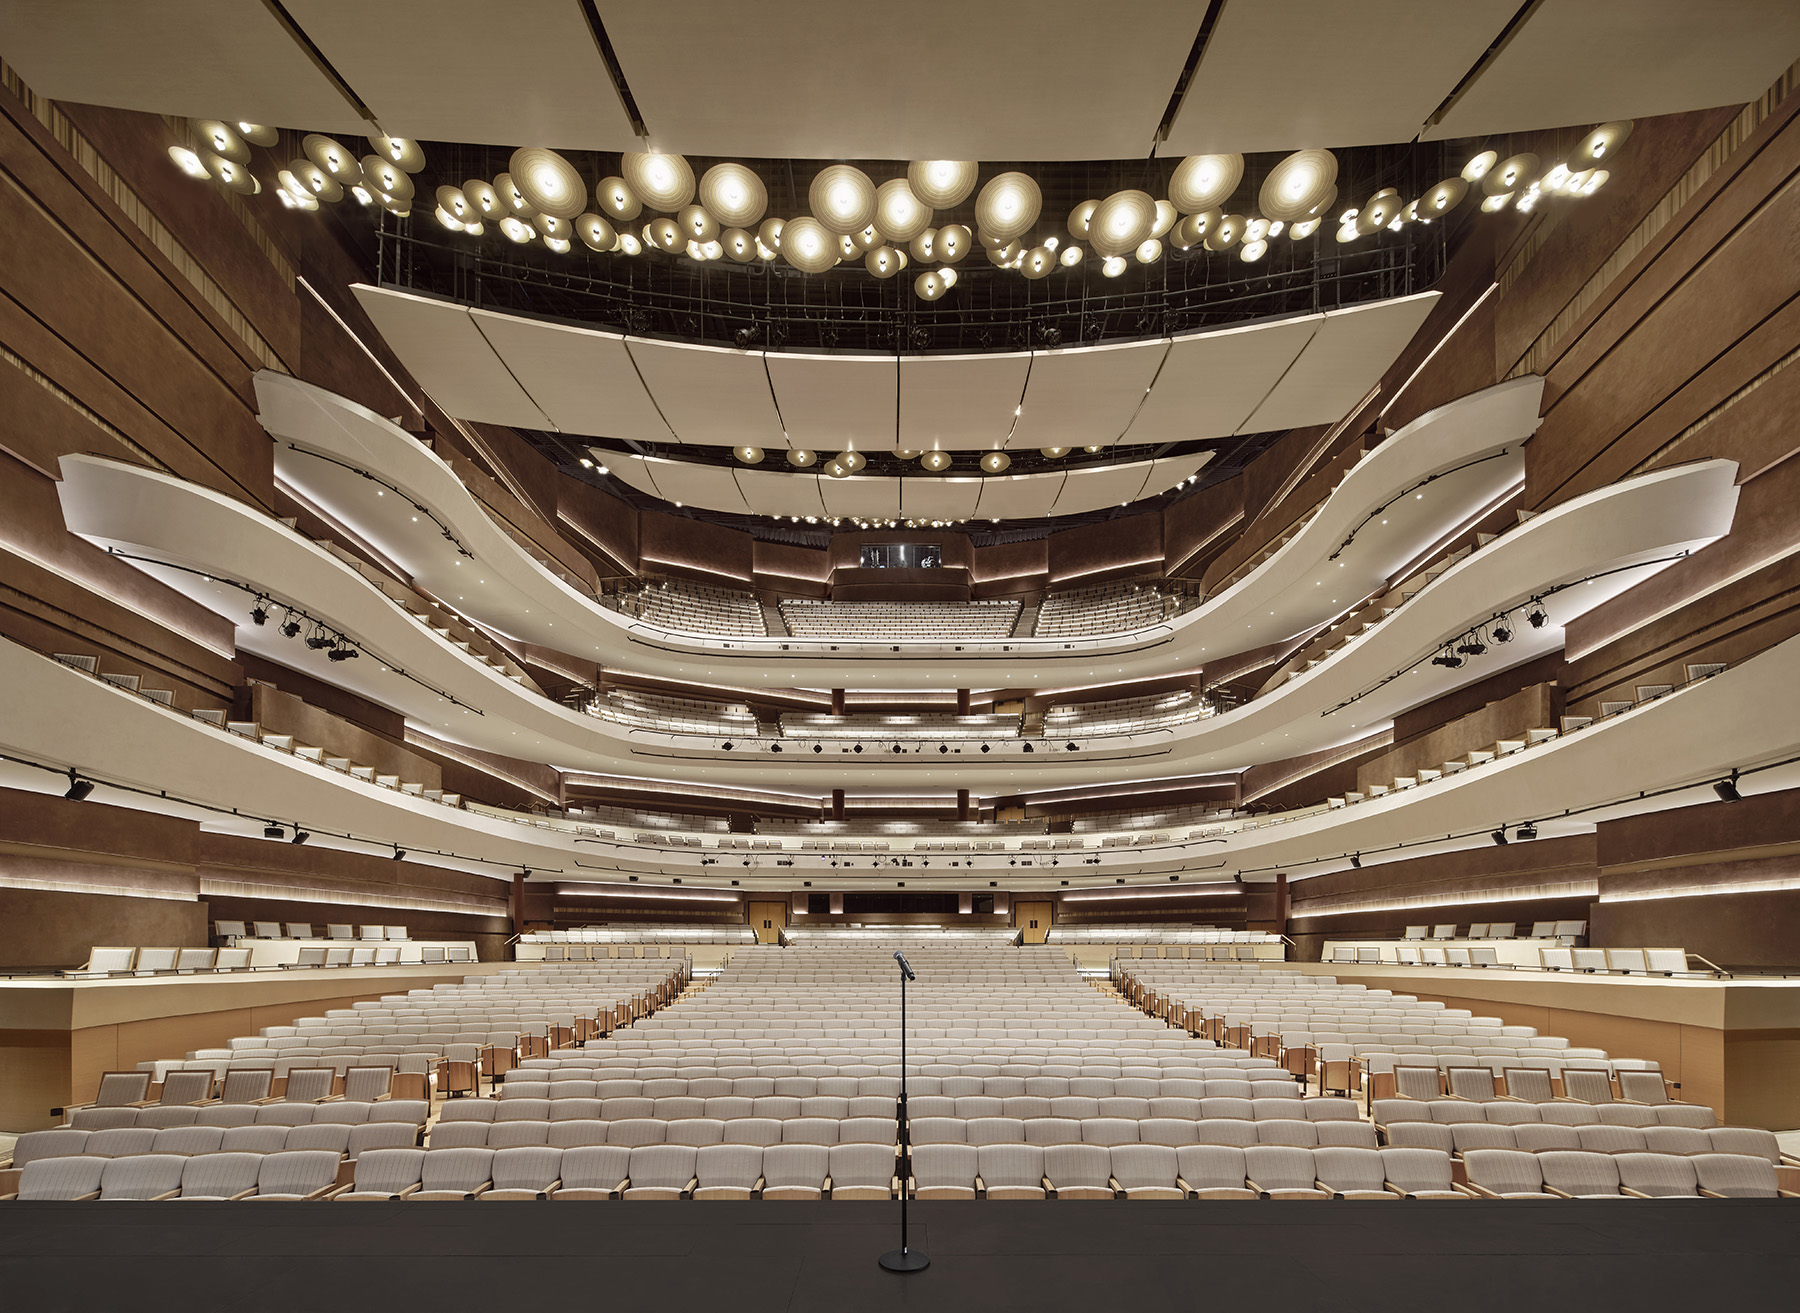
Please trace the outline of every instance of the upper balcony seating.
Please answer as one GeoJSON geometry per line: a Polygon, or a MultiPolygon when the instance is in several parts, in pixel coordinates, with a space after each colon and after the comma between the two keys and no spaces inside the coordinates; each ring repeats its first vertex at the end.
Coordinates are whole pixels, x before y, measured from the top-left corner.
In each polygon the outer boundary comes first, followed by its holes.
{"type": "Polygon", "coordinates": [[[1154,588],[1132,583],[1113,583],[1048,595],[1040,606],[1034,633],[1038,638],[1066,638],[1129,632],[1158,622],[1173,609],[1175,602],[1154,588]]]}
{"type": "Polygon", "coordinates": [[[824,714],[790,712],[782,715],[780,722],[782,736],[789,738],[851,738],[876,740],[917,738],[952,739],[1013,738],[1019,735],[1021,719],[1017,714],[991,714],[959,715],[952,713],[929,713],[910,715],[851,714],[839,716],[824,714]]]}
{"type": "Polygon", "coordinates": [[[1193,723],[1214,714],[1214,707],[1203,697],[1189,689],[1165,693],[1105,701],[1053,705],[1045,712],[1044,733],[1046,738],[1080,738],[1159,731],[1193,723]]]}
{"type": "Polygon", "coordinates": [[[659,627],[673,631],[735,637],[767,637],[761,606],[752,593],[685,580],[671,579],[643,586],[639,591],[618,596],[619,608],[659,627]]]}
{"type": "Polygon", "coordinates": [[[613,687],[589,706],[591,713],[601,718],[628,726],[667,733],[754,737],[758,731],[755,715],[746,704],[683,698],[613,687]]]}
{"type": "Polygon", "coordinates": [[[1020,604],[1018,600],[986,600],[966,602],[835,602],[807,599],[790,599],[780,602],[780,612],[792,635],[797,638],[920,643],[1005,639],[1011,635],[1019,616],[1020,604]]]}

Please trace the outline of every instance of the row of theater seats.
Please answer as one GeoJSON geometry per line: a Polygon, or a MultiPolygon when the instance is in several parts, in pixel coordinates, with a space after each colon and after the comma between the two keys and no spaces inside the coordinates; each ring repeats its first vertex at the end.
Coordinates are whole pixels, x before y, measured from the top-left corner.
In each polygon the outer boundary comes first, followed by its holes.
{"type": "MultiPolygon", "coordinates": [[[[653,1116],[612,1120],[580,1115],[587,1110],[552,1106],[550,1119],[440,1120],[430,1132],[429,1147],[614,1144],[678,1143],[699,1146],[722,1143],[767,1145],[781,1143],[898,1143],[900,1126],[893,1114],[838,1118],[826,1116],[657,1119],[653,1116]]],[[[1378,1147],[1380,1140],[1376,1126],[1358,1118],[1307,1119],[1296,1115],[1285,1119],[1068,1117],[909,1117],[905,1125],[910,1144],[943,1143],[973,1144],[1026,1143],[1039,1145],[1152,1143],[1173,1146],[1200,1144],[1378,1147]]]]}
{"type": "Polygon", "coordinates": [[[792,637],[860,641],[934,642],[1009,638],[1018,619],[1021,604],[1016,600],[981,600],[965,602],[838,602],[809,599],[789,599],[779,602],[779,611],[792,637]]]}
{"type": "Polygon", "coordinates": [[[764,637],[767,632],[761,607],[754,594],[685,580],[667,580],[641,589],[620,599],[623,605],[650,623],[673,631],[737,637],[764,637]]]}
{"type": "MultiPolygon", "coordinates": [[[[1405,938],[1409,940],[1426,939],[1509,939],[1517,937],[1518,923],[1471,923],[1466,935],[1459,937],[1457,923],[1414,925],[1405,927],[1405,938]]],[[[1570,921],[1542,921],[1532,923],[1528,937],[1535,939],[1574,939],[1586,934],[1587,924],[1584,920],[1570,921]]]]}
{"type": "Polygon", "coordinates": [[[1076,637],[1133,631],[1160,622],[1172,602],[1156,589],[1133,584],[1111,584],[1047,595],[1040,606],[1034,630],[1035,636],[1043,638],[1076,637]]]}
{"type": "Polygon", "coordinates": [[[1120,1144],[920,1145],[906,1161],[885,1144],[546,1146],[372,1149],[356,1158],[350,1183],[336,1186],[337,1157],[329,1152],[220,1153],[194,1157],[160,1154],[121,1159],[78,1156],[41,1160],[25,1168],[16,1198],[40,1200],[329,1199],[336,1201],[427,1201],[761,1199],[889,1199],[901,1190],[921,1199],[1245,1199],[1306,1200],[1728,1197],[1797,1197],[1778,1188],[1772,1168],[1758,1158],[1721,1153],[1688,1157],[1651,1153],[1472,1151],[1465,1163],[1466,1185],[1455,1181],[1449,1156],[1431,1149],[1391,1148],[1120,1144]]]}
{"type": "Polygon", "coordinates": [[[216,920],[213,927],[217,936],[233,941],[244,938],[265,939],[315,939],[378,941],[405,941],[410,939],[408,928],[402,925],[364,925],[359,927],[352,924],[330,923],[317,927],[309,923],[284,923],[273,921],[216,920]]]}

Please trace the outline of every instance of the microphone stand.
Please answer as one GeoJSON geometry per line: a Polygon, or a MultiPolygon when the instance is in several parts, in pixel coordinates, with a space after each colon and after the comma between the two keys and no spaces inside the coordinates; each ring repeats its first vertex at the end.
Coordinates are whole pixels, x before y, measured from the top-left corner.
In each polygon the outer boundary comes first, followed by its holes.
{"type": "Polygon", "coordinates": [[[910,1157],[907,1124],[906,1064],[906,1009],[907,983],[916,978],[902,951],[895,951],[894,956],[901,973],[901,1080],[897,1111],[897,1124],[900,1159],[901,1244],[899,1249],[883,1253],[879,1259],[880,1266],[886,1270],[905,1273],[922,1270],[929,1265],[929,1257],[922,1251],[911,1251],[908,1241],[908,1182],[910,1178],[910,1157]]]}

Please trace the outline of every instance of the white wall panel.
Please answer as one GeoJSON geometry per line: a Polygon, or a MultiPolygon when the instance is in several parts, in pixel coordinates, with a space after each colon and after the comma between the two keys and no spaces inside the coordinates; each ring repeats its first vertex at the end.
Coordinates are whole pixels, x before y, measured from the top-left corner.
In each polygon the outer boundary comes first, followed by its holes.
{"type": "Polygon", "coordinates": [[[984,478],[946,477],[925,474],[904,476],[900,481],[900,497],[901,513],[908,518],[961,520],[974,517],[986,483],[992,481],[984,478]]]}
{"type": "Polygon", "coordinates": [[[1169,349],[1168,340],[1038,352],[1033,355],[1022,410],[1007,446],[1014,448],[1076,447],[1116,442],[1132,421],[1169,349]]]}
{"type": "MultiPolygon", "coordinates": [[[[1505,26],[1519,5],[1513,0],[1361,0],[1351,9],[1338,0],[1284,0],[1276,13],[1264,5],[1233,0],[1223,7],[1162,153],[1287,151],[1408,142],[1505,26]]],[[[1256,179],[1246,177],[1232,210],[1254,205],[1256,179]]]]}
{"type": "Polygon", "coordinates": [[[538,321],[476,309],[470,315],[476,327],[555,428],[587,436],[666,444],[674,438],[642,384],[621,335],[538,321]]]}
{"type": "Polygon", "coordinates": [[[682,442],[731,446],[748,444],[772,449],[786,446],[761,354],[724,348],[628,339],[627,347],[641,377],[677,438],[682,442]]]}
{"type": "Polygon", "coordinates": [[[1702,4],[1672,0],[1544,0],[1451,108],[1442,121],[1421,134],[1427,139],[1447,139],[1570,126],[1586,127],[1614,119],[1631,119],[1748,102],[1761,96],[1800,54],[1800,6],[1789,0],[1708,0],[1702,4]]]}
{"type": "Polygon", "coordinates": [[[1059,470],[1047,473],[992,477],[982,480],[981,495],[977,505],[977,518],[1001,521],[1030,518],[1040,518],[1051,514],[1066,481],[1066,471],[1059,470]]]}
{"type": "Polygon", "coordinates": [[[462,419],[531,428],[554,427],[522,388],[476,326],[463,305],[357,283],[351,289],[379,332],[417,381],[447,413],[462,419]]]}
{"type": "Polygon", "coordinates": [[[827,511],[834,516],[858,516],[868,518],[896,518],[900,512],[900,481],[890,477],[852,476],[837,480],[828,476],[818,478],[819,491],[827,511]]]}
{"type": "Polygon", "coordinates": [[[1309,316],[1175,338],[1150,393],[1124,436],[1130,444],[1164,443],[1223,436],[1238,432],[1283,376],[1322,321],[1322,316],[1309,316]]]}
{"type": "Polygon", "coordinates": [[[1114,466],[1070,470],[1054,505],[1054,514],[1061,515],[1093,511],[1134,501],[1143,491],[1153,463],[1147,460],[1114,466]]]}
{"type": "Polygon", "coordinates": [[[741,492],[732,467],[656,458],[644,458],[664,499],[684,505],[732,513],[749,513],[750,509],[741,492]]]}
{"type": "Polygon", "coordinates": [[[900,364],[900,448],[904,449],[982,450],[1002,447],[1012,427],[1015,411],[1020,405],[1030,361],[1029,353],[1008,353],[995,355],[902,357],[900,364]]]}
{"type": "Polygon", "coordinates": [[[898,380],[895,357],[819,356],[770,353],[764,359],[790,445],[834,453],[848,448],[892,450],[895,445],[898,380]]]}
{"type": "Polygon", "coordinates": [[[1239,431],[1260,432],[1336,422],[1363,398],[1412,338],[1440,296],[1436,291],[1327,313],[1325,321],[1266,400],[1246,420],[1239,431]]]}
{"type": "Polygon", "coordinates": [[[819,488],[820,480],[816,475],[738,468],[734,473],[743,498],[752,513],[776,516],[820,516],[826,514],[819,488]]]}

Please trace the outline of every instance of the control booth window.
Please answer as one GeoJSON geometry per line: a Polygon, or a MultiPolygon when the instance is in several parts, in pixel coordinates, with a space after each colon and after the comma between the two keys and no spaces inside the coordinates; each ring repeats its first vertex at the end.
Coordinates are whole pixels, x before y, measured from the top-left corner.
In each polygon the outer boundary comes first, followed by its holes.
{"type": "Polygon", "coordinates": [[[942,566],[941,545],[934,543],[893,543],[889,544],[863,544],[860,548],[860,567],[866,569],[898,568],[903,569],[936,569],[942,566]]]}

